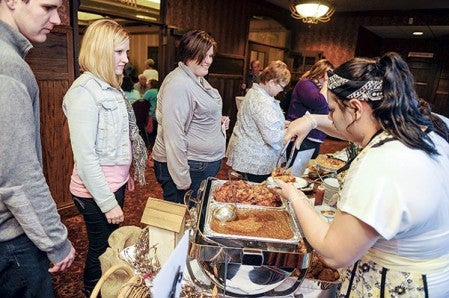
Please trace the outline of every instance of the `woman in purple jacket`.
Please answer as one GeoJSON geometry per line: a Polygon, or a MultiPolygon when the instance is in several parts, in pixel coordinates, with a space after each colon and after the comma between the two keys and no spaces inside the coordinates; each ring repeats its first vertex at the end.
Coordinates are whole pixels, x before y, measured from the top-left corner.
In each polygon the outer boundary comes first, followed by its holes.
{"type": "MultiPolygon", "coordinates": [[[[326,59],[321,59],[314,64],[310,70],[303,74],[303,75],[294,88],[292,95],[290,104],[286,116],[287,120],[292,121],[305,115],[307,112],[313,114],[328,114],[329,112],[327,97],[327,70],[332,70],[334,67],[331,62],[326,59]]],[[[314,158],[319,154],[320,146],[326,136],[326,134],[314,128],[307,136],[301,144],[299,151],[304,151],[310,149],[315,149],[312,158],[314,158]]]]}

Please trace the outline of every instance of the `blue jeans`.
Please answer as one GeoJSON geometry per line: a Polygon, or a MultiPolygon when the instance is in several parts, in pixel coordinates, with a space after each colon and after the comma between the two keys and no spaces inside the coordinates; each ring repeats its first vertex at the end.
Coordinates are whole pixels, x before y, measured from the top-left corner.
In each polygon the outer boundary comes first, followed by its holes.
{"type": "Polygon", "coordinates": [[[0,297],[54,297],[51,278],[48,271],[49,267],[49,261],[46,254],[38,249],[32,241],[24,234],[8,241],[0,242],[0,297]]]}
{"type": "MultiPolygon", "coordinates": [[[[113,224],[109,224],[104,214],[95,202],[93,198],[85,198],[73,196],[74,202],[78,210],[83,216],[86,227],[88,239],[88,250],[84,270],[84,290],[87,292],[91,292],[102,275],[99,258],[106,250],[108,247],[108,239],[112,232],[117,229],[120,225],[113,224]]],[[[123,210],[126,184],[114,193],[114,194],[117,201],[123,210]]]]}
{"type": "MultiPolygon", "coordinates": [[[[157,181],[161,184],[163,191],[164,199],[172,202],[179,203],[184,203],[184,196],[187,190],[178,190],[168,170],[167,163],[157,162],[159,161],[154,161],[154,168],[155,174],[157,181]]],[[[191,185],[189,190],[192,190],[192,197],[195,198],[197,197],[197,192],[202,181],[209,177],[213,177],[217,174],[220,169],[221,165],[221,160],[216,161],[212,162],[207,162],[188,160],[190,176],[191,180],[191,185]]]]}

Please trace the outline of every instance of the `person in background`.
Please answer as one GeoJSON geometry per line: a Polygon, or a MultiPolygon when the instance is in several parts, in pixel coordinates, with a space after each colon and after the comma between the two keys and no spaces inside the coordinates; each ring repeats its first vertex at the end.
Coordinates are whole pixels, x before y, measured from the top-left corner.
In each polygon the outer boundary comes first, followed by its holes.
{"type": "Polygon", "coordinates": [[[34,75],[24,58],[32,47],[31,42],[42,43],[47,39],[47,34],[57,25],[61,23],[57,10],[62,4],[62,0],[46,0],[12,1],[0,0],[0,102],[1,106],[0,111],[0,237],[0,297],[54,297],[50,274],[63,271],[70,267],[75,257],[75,250],[67,237],[67,229],[62,223],[42,170],[43,166],[40,133],[39,89],[34,75]]]}
{"type": "MultiPolygon", "coordinates": [[[[134,64],[133,64],[130,62],[128,62],[125,67],[124,72],[124,77],[130,77],[133,83],[133,84],[137,82],[138,82],[138,74],[137,69],[134,64]]],[[[128,58],[129,60],[129,55],[128,58]]]]}
{"type": "Polygon", "coordinates": [[[289,83],[291,75],[285,63],[278,60],[270,63],[263,71],[260,76],[260,83],[254,83],[252,87],[247,93],[237,116],[237,120],[232,133],[228,146],[227,153],[227,164],[250,181],[259,182],[266,180],[276,166],[276,162],[282,148],[282,142],[285,131],[285,119],[279,103],[274,97],[286,87],[289,83]]]}
{"type": "Polygon", "coordinates": [[[288,109],[290,105],[292,95],[294,87],[295,87],[298,81],[297,79],[292,79],[284,92],[281,93],[276,96],[276,100],[277,98],[280,102],[280,106],[283,112],[285,117],[286,117],[288,109]]]}
{"type": "Polygon", "coordinates": [[[127,54],[129,47],[129,35],[118,23],[110,19],[100,19],[88,26],[82,41],[79,56],[79,65],[83,74],[76,79],[66,94],[63,101],[63,110],[68,120],[72,149],[74,157],[74,167],[70,184],[70,189],[75,205],[84,218],[89,242],[84,271],[84,292],[89,295],[102,274],[98,257],[107,249],[109,236],[124,220],[123,208],[126,188],[131,192],[134,188],[133,179],[130,175],[130,165],[134,162],[135,177],[141,184],[145,184],[144,173],[147,155],[146,148],[137,128],[135,117],[131,106],[120,87],[123,79],[123,69],[128,61],[127,54]]]}
{"type": "Polygon", "coordinates": [[[150,143],[146,130],[147,121],[149,121],[149,113],[151,105],[148,101],[142,98],[133,103],[132,106],[135,115],[136,123],[137,127],[139,128],[139,132],[141,137],[144,141],[146,148],[150,148],[150,143]]]}
{"type": "Polygon", "coordinates": [[[158,72],[155,68],[155,64],[154,60],[150,58],[151,59],[147,59],[145,63],[146,64],[146,68],[143,73],[143,74],[146,78],[146,80],[147,82],[153,79],[158,81],[159,79],[158,72]]]}
{"type": "Polygon", "coordinates": [[[241,89],[243,89],[244,93],[248,92],[248,90],[252,88],[253,83],[259,83],[260,81],[260,68],[261,70],[260,62],[257,60],[252,60],[250,64],[250,71],[247,75],[245,79],[245,82],[241,85],[241,89]]]}
{"type": "Polygon", "coordinates": [[[378,59],[355,58],[341,65],[328,75],[330,115],[307,115],[294,121],[289,125],[284,142],[295,136],[297,147],[311,129],[318,128],[335,137],[351,141],[364,148],[352,162],[344,179],[335,216],[331,223],[325,222],[308,203],[303,193],[281,181],[277,181],[281,189],[280,194],[289,200],[295,212],[307,240],[328,265],[334,268],[344,268],[339,297],[390,297],[394,296],[413,297],[449,297],[449,194],[449,142],[434,132],[432,120],[418,109],[418,97],[414,89],[413,77],[406,62],[397,53],[388,53],[378,59]]]}
{"type": "Polygon", "coordinates": [[[134,84],[134,89],[139,92],[141,98],[148,89],[147,83],[147,79],[145,75],[144,74],[140,74],[138,77],[138,82],[134,84]]]}
{"type": "Polygon", "coordinates": [[[143,100],[144,99],[150,102],[151,106],[149,113],[150,116],[154,117],[157,100],[157,96],[159,87],[159,82],[156,80],[150,80],[148,83],[148,89],[143,96],[143,100]]]}
{"type": "MultiPolygon", "coordinates": [[[[327,115],[329,112],[327,97],[327,70],[330,70],[334,68],[333,64],[327,59],[321,59],[314,64],[308,72],[304,73],[292,91],[291,100],[286,115],[287,120],[292,121],[305,115],[306,113],[327,115]]],[[[312,158],[316,158],[319,154],[320,146],[326,136],[326,134],[319,130],[313,129],[301,144],[299,151],[314,149],[312,156],[312,158]]]]}
{"type": "Polygon", "coordinates": [[[156,105],[157,101],[157,97],[159,86],[159,82],[156,80],[150,80],[148,83],[148,89],[143,96],[143,99],[149,102],[150,106],[148,116],[150,117],[149,120],[153,121],[153,130],[152,132],[148,134],[148,137],[150,142],[154,142],[157,134],[157,119],[155,113],[156,105]]]}
{"type": "Polygon", "coordinates": [[[141,98],[141,96],[138,91],[133,88],[133,84],[131,78],[126,76],[124,76],[123,79],[123,81],[121,85],[122,90],[123,90],[126,97],[131,104],[133,104],[133,103],[141,98]]]}
{"type": "Polygon", "coordinates": [[[158,132],[153,150],[154,168],[156,179],[162,186],[165,199],[173,202],[182,203],[186,191],[191,190],[194,198],[201,183],[206,178],[215,176],[221,167],[221,161],[224,156],[226,137],[221,125],[227,126],[229,118],[222,116],[222,99],[217,90],[210,85],[204,77],[208,74],[209,67],[213,61],[213,56],[216,50],[216,42],[210,35],[201,30],[194,30],[186,33],[180,40],[179,49],[180,61],[177,68],[170,72],[164,80],[159,90],[156,111],[158,123],[158,132]]]}

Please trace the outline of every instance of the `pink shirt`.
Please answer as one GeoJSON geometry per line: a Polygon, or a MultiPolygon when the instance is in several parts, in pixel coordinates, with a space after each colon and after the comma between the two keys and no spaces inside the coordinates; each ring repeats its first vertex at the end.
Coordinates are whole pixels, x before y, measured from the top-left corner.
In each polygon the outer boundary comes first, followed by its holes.
{"type": "MultiPolygon", "coordinates": [[[[127,182],[129,178],[129,173],[130,165],[114,165],[112,166],[101,166],[107,182],[112,192],[115,192],[127,182]]],[[[69,188],[71,193],[76,196],[84,198],[94,198],[87,189],[81,179],[78,175],[75,167],[74,167],[69,188]]]]}

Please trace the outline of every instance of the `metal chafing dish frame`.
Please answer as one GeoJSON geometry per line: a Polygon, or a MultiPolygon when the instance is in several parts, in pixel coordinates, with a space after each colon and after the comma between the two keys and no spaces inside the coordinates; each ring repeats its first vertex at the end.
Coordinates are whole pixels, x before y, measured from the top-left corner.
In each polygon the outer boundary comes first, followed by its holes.
{"type": "Polygon", "coordinates": [[[191,199],[186,195],[186,205],[192,205],[199,218],[196,223],[190,238],[187,262],[187,269],[195,284],[201,287],[210,289],[211,284],[206,284],[195,278],[192,268],[192,261],[197,261],[203,274],[215,285],[224,292],[228,291],[235,297],[250,297],[287,295],[293,293],[301,284],[312,261],[312,248],[305,239],[294,214],[291,210],[287,209],[291,215],[300,232],[301,236],[296,245],[286,245],[282,242],[277,246],[275,241],[271,246],[268,240],[263,246],[257,245],[259,239],[248,239],[247,241],[226,239],[225,244],[221,243],[223,239],[206,237],[203,232],[204,225],[207,213],[202,208],[208,205],[211,198],[211,186],[216,179],[211,177],[203,181],[198,192],[198,199],[191,199]],[[256,270],[268,269],[272,272],[278,272],[284,280],[270,285],[253,294],[236,290],[229,290],[228,265],[252,268],[256,270]],[[298,252],[300,241],[304,242],[307,253],[298,252]],[[287,288],[279,286],[288,279],[290,286],[287,288]]]}

